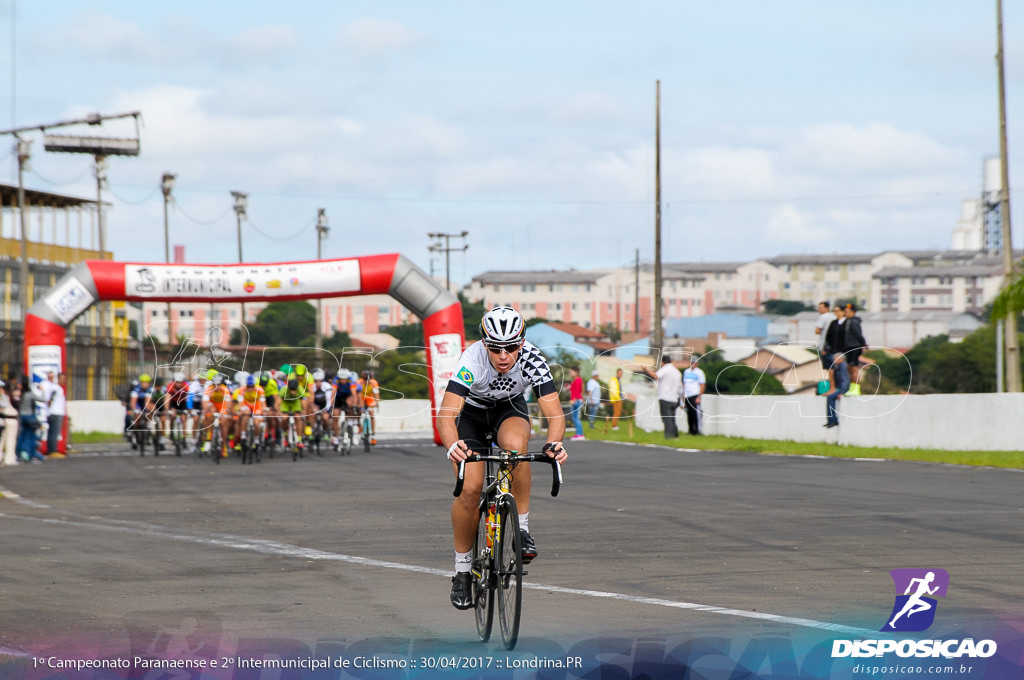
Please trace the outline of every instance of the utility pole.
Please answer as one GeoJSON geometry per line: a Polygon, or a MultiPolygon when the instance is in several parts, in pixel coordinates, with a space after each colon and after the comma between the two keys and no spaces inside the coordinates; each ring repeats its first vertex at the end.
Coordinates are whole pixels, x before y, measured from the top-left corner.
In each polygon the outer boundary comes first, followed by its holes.
{"type": "MultiPolygon", "coordinates": [[[[164,173],[162,176],[161,185],[164,201],[164,220],[165,242],[165,262],[170,265],[169,228],[169,205],[171,198],[171,194],[175,183],[176,175],[171,173],[164,173]]],[[[172,344],[173,340],[172,330],[172,304],[168,300],[167,307],[168,339],[168,345],[172,344]]]]}
{"type": "MultiPolygon", "coordinates": [[[[247,203],[248,193],[237,191],[231,191],[231,194],[234,199],[234,210],[236,214],[238,250],[238,259],[240,264],[244,262],[243,258],[242,243],[242,233],[241,231],[242,221],[247,218],[247,203]]],[[[245,309],[245,305],[243,301],[241,304],[241,322],[244,327],[246,322],[245,309]]]]}
{"type": "Polygon", "coordinates": [[[661,189],[660,166],[660,79],[656,83],[656,124],[655,147],[655,235],[654,288],[654,311],[653,350],[658,353],[653,356],[659,356],[663,350],[662,305],[661,226],[661,189]]]}
{"type": "MultiPolygon", "coordinates": [[[[1010,285],[1014,277],[1013,246],[1010,216],[1008,155],[1007,144],[1005,86],[1003,41],[1002,0],[997,0],[997,29],[998,47],[997,51],[1000,137],[1001,180],[1002,255],[1004,275],[1004,285],[1010,285]]],[[[1012,393],[1022,391],[1018,334],[1017,312],[1007,315],[1005,326],[1005,351],[1006,391],[1012,393]]]]}
{"type": "Polygon", "coordinates": [[[640,309],[639,305],[640,275],[640,270],[639,249],[636,249],[635,257],[634,282],[634,313],[635,317],[634,328],[634,332],[639,333],[640,331],[640,309]]]}
{"type": "Polygon", "coordinates": [[[21,309],[22,327],[24,330],[26,317],[29,306],[29,273],[27,239],[27,214],[24,189],[23,174],[28,165],[30,157],[30,141],[22,139],[20,135],[15,134],[18,165],[18,198],[20,225],[20,243],[21,259],[19,273],[20,282],[19,289],[19,302],[21,309]]]}
{"type": "MultiPolygon", "coordinates": [[[[324,208],[319,208],[318,213],[316,226],[317,236],[317,261],[322,259],[322,240],[327,237],[329,231],[329,227],[324,208]]],[[[315,346],[318,356],[322,348],[322,298],[317,298],[317,305],[316,328],[316,336],[315,346]]]]}
{"type": "Polygon", "coordinates": [[[450,291],[450,254],[451,250],[462,251],[468,250],[468,244],[464,244],[461,248],[451,248],[450,241],[451,238],[460,238],[465,239],[469,231],[463,231],[459,234],[437,233],[428,233],[428,237],[439,239],[437,243],[431,245],[427,248],[431,252],[445,252],[446,289],[450,291]],[[441,239],[444,239],[444,245],[441,244],[441,239]]]}

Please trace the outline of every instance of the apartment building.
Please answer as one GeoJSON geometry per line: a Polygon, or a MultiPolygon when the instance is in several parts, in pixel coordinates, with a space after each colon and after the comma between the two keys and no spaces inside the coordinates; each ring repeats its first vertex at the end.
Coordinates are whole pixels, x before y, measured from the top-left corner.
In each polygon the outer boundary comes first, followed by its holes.
{"type": "Polygon", "coordinates": [[[884,267],[913,267],[913,260],[897,251],[877,254],[783,255],[766,261],[779,270],[778,299],[796,301],[812,307],[822,300],[853,299],[862,307],[867,306],[872,296],[871,292],[875,273],[884,267]]]}
{"type": "MultiPolygon", "coordinates": [[[[268,302],[250,302],[244,304],[245,316],[243,321],[241,303],[177,302],[170,305],[172,320],[168,323],[168,304],[164,302],[145,302],[143,306],[143,315],[146,321],[143,333],[161,340],[175,342],[182,337],[205,341],[215,329],[228,332],[241,325],[255,323],[260,312],[267,306],[268,302]]],[[[354,336],[378,333],[389,327],[418,320],[394,298],[387,295],[368,295],[359,297],[330,298],[322,300],[321,335],[328,338],[338,331],[345,331],[354,336]]],[[[310,304],[316,305],[316,301],[311,299],[310,304]]]]}
{"type": "MultiPolygon", "coordinates": [[[[653,267],[646,265],[639,268],[612,268],[583,271],[491,271],[473,277],[465,292],[468,299],[483,302],[488,307],[500,304],[507,304],[517,309],[527,318],[541,318],[596,329],[611,323],[624,332],[651,333],[653,316],[653,267]]],[[[695,316],[704,314],[707,302],[703,286],[705,277],[664,267],[662,279],[663,316],[695,316]]]]}
{"type": "Polygon", "coordinates": [[[912,267],[886,267],[875,273],[870,309],[879,311],[918,312],[937,311],[981,313],[985,305],[997,295],[1003,283],[1003,267],[1001,258],[974,253],[967,257],[954,251],[920,258],[912,267]]]}

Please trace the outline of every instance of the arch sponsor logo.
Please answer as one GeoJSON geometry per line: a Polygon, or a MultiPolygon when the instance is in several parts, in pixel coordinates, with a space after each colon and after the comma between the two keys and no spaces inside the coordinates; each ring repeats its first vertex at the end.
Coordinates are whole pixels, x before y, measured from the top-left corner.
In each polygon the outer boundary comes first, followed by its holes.
{"type": "MultiPolygon", "coordinates": [[[[893,608],[880,632],[885,633],[913,633],[925,631],[933,625],[938,607],[938,598],[946,598],[950,579],[948,571],[937,568],[918,569],[895,569],[890,572],[895,591],[893,608]]],[[[899,657],[936,658],[989,658],[997,652],[997,645],[993,640],[955,639],[889,639],[833,640],[831,657],[880,657],[893,652],[899,657]]]]}

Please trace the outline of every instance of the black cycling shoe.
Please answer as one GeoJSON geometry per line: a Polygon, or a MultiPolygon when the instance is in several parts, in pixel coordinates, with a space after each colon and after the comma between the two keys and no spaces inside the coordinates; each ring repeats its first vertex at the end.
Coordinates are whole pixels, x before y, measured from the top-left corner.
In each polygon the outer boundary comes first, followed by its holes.
{"type": "Polygon", "coordinates": [[[529,532],[522,528],[520,532],[522,547],[522,560],[524,565],[528,564],[538,556],[538,550],[534,541],[529,532]]]}
{"type": "Polygon", "coordinates": [[[473,608],[472,591],[472,576],[470,572],[460,572],[452,577],[452,586],[450,596],[451,602],[454,607],[460,610],[465,610],[473,608]]]}

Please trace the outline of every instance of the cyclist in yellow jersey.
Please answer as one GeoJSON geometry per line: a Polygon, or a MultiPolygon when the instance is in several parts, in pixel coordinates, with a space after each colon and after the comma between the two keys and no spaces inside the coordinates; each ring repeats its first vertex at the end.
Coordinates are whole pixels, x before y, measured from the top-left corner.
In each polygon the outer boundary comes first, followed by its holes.
{"type": "Polygon", "coordinates": [[[264,391],[266,408],[267,424],[267,436],[271,436],[271,431],[276,429],[277,425],[277,411],[276,407],[278,402],[279,392],[278,384],[276,380],[269,371],[262,371],[257,382],[264,391]]]}
{"type": "Polygon", "coordinates": [[[250,417],[254,416],[258,418],[262,417],[266,405],[265,400],[265,391],[258,385],[255,377],[250,375],[246,379],[246,385],[238,388],[233,394],[233,399],[236,405],[235,434],[234,438],[237,448],[241,448],[241,443],[246,437],[246,430],[250,417]]]}
{"type": "MultiPolygon", "coordinates": [[[[309,399],[309,393],[304,378],[300,379],[299,375],[295,372],[287,374],[285,385],[280,394],[279,412],[283,423],[289,416],[295,416],[297,423],[297,430],[302,431],[308,407],[306,403],[309,399]]],[[[299,447],[304,446],[300,440],[299,447]]]]}
{"type": "Polygon", "coordinates": [[[380,387],[378,381],[375,380],[371,371],[367,370],[363,372],[363,377],[358,381],[361,388],[360,393],[362,397],[363,405],[369,414],[371,421],[371,444],[376,445],[375,432],[376,434],[376,427],[375,418],[379,408],[379,399],[380,387]]]}

